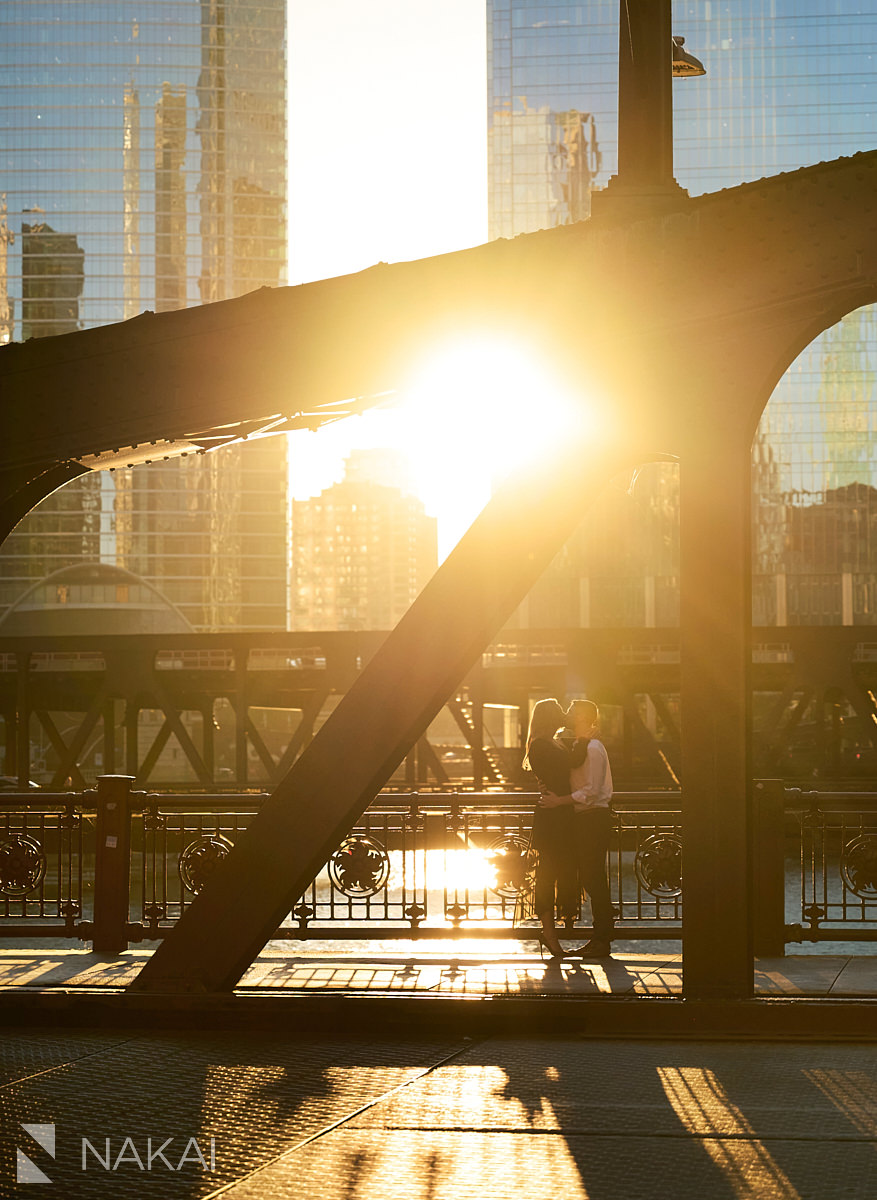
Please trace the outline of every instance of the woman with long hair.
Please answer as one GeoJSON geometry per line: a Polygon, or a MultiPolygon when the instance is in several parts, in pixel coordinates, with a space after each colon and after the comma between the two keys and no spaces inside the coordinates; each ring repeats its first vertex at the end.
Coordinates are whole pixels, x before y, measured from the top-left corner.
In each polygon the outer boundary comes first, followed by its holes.
{"type": "Polygon", "coordinates": [[[573,700],[565,716],[577,738],[583,740],[587,746],[586,760],[571,771],[570,780],[573,790],[571,795],[552,794],[552,790],[544,792],[539,805],[549,811],[559,812],[562,806],[570,806],[573,816],[573,837],[580,885],[590,897],[593,920],[593,937],[578,953],[587,958],[605,958],[610,956],[615,914],[612,907],[607,870],[607,861],[612,825],[611,803],[613,792],[612,775],[607,753],[599,735],[599,711],[596,704],[588,700],[573,700]]]}
{"type": "MultiPolygon", "coordinates": [[[[538,806],[534,812],[532,843],[538,854],[535,883],[535,910],[542,927],[541,942],[553,957],[560,958],[564,954],[555,927],[555,911],[563,917],[574,917],[579,910],[580,898],[574,848],[572,814],[567,806],[549,808],[538,806]]],[[[544,699],[536,702],[531,715],[523,767],[535,774],[543,790],[561,796],[570,794],[570,770],[584,761],[587,753],[587,741],[575,744],[572,750],[566,748],[555,736],[566,724],[566,714],[556,699],[544,699]]]]}

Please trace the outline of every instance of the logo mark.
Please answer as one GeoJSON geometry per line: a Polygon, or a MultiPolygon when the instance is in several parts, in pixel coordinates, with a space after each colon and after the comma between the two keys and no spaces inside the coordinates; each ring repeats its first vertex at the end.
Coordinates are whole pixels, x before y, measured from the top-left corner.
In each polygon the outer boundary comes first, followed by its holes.
{"type": "MultiPolygon", "coordinates": [[[[19,1148],[17,1154],[16,1182],[21,1183],[52,1183],[51,1179],[19,1148]]],[[[22,1123],[21,1127],[53,1160],[55,1157],[55,1124],[26,1124],[22,1123]]]]}

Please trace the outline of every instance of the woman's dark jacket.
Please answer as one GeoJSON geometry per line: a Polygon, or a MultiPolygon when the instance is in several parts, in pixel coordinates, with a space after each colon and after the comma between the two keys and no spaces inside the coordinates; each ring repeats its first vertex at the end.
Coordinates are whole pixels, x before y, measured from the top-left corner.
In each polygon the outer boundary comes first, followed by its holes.
{"type": "MultiPolygon", "coordinates": [[[[531,741],[528,751],[528,758],[531,769],[540,783],[549,791],[561,796],[570,794],[570,768],[583,764],[587,754],[588,739],[578,739],[569,750],[553,739],[538,737],[531,741]]],[[[546,841],[553,843],[559,838],[572,837],[572,806],[544,809],[537,806],[534,814],[533,831],[533,846],[542,852],[551,848],[546,841]]]]}

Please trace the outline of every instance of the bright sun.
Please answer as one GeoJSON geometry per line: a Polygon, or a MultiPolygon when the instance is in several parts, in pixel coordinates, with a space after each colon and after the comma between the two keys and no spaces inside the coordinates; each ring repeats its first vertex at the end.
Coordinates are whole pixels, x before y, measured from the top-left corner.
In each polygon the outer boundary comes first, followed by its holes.
{"type": "Polygon", "coordinates": [[[561,444],[584,419],[593,424],[598,414],[591,405],[584,411],[581,398],[570,395],[553,376],[551,369],[520,345],[499,338],[473,337],[442,348],[419,365],[409,384],[384,407],[310,433],[292,434],[290,483],[295,496],[304,499],[342,478],[344,458],[355,448],[388,447],[402,452],[410,465],[411,482],[428,513],[438,518],[439,557],[443,559],[486,505],[496,484],[561,444]]]}
{"type": "Polygon", "coordinates": [[[520,347],[503,341],[472,340],[456,343],[424,363],[394,413],[399,427],[399,444],[410,460],[415,483],[426,508],[454,530],[454,543],[490,499],[492,488],[526,464],[552,451],[582,418],[580,403],[562,389],[542,364],[520,347]]]}

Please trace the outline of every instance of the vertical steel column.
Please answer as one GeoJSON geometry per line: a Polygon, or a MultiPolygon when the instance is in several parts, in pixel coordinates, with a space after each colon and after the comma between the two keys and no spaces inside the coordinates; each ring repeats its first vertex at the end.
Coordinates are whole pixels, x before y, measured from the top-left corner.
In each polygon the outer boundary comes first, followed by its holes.
{"type": "Polygon", "coordinates": [[[235,647],[234,660],[235,697],[234,701],[235,721],[235,776],[238,787],[246,788],[248,780],[248,740],[246,722],[248,709],[247,682],[248,650],[240,644],[235,647]]]}
{"type": "Polygon", "coordinates": [[[758,780],[754,787],[753,804],[753,892],[755,927],[754,950],[756,955],[777,957],[785,954],[785,838],[784,785],[781,779],[758,780]]]}
{"type": "Polygon", "coordinates": [[[472,707],[471,719],[473,730],[472,740],[473,784],[476,791],[483,791],[488,773],[486,755],[484,749],[484,704],[483,667],[472,673],[469,691],[469,697],[472,707]]]}
{"type": "Polygon", "coordinates": [[[133,779],[129,776],[100,776],[97,781],[97,803],[93,935],[93,947],[95,951],[117,953],[126,949],[128,944],[127,930],[130,896],[130,795],[133,779]]]}
{"type": "Polygon", "coordinates": [[[681,611],[680,615],[683,824],[683,979],[686,998],[745,998],[753,993],[753,966],[750,870],[750,670],[751,666],[750,447],[716,424],[694,439],[695,448],[682,458],[680,487],[681,611]]]}
{"type": "Polygon", "coordinates": [[[29,688],[31,653],[28,651],[17,654],[16,703],[16,734],[14,763],[8,767],[8,773],[17,775],[21,789],[26,791],[30,775],[30,722],[31,710],[29,688]]]}
{"type": "Polygon", "coordinates": [[[205,705],[201,707],[202,734],[201,755],[207,772],[212,780],[216,780],[215,761],[215,740],[214,717],[212,706],[205,705]]]}
{"type": "Polygon", "coordinates": [[[125,703],[125,757],[127,773],[133,778],[137,777],[139,766],[139,709],[134,701],[129,697],[125,703]]]}
{"type": "Polygon", "coordinates": [[[4,747],[5,755],[4,760],[5,772],[10,775],[17,775],[17,713],[14,707],[3,712],[4,724],[4,747]]]}
{"type": "Polygon", "coordinates": [[[418,781],[418,771],[417,752],[416,747],[412,747],[408,754],[405,757],[405,781],[406,787],[412,790],[416,789],[418,781]]]}
{"type": "Polygon", "coordinates": [[[625,187],[661,189],[673,185],[672,48],[671,21],[671,0],[621,0],[619,32],[618,153],[618,183],[625,187]]]}
{"type": "Polygon", "coordinates": [[[114,774],[116,769],[115,711],[115,700],[111,698],[106,701],[103,708],[103,753],[102,768],[108,774],[114,774]]]}

